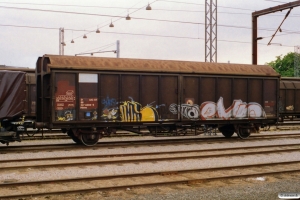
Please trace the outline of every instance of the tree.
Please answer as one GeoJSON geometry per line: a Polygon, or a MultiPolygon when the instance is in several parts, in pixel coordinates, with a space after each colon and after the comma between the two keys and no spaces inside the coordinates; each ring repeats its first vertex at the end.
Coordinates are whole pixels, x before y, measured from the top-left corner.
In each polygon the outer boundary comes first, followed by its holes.
{"type": "Polygon", "coordinates": [[[286,77],[293,77],[294,75],[294,59],[297,54],[293,52],[291,52],[282,57],[282,55],[278,56],[276,56],[276,60],[268,63],[267,64],[273,67],[277,73],[278,72],[281,76],[286,77]]]}

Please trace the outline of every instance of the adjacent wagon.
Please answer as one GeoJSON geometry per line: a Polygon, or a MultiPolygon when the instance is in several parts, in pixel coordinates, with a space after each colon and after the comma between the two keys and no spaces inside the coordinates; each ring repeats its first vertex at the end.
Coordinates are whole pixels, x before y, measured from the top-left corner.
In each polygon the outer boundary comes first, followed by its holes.
{"type": "Polygon", "coordinates": [[[282,77],[280,82],[280,86],[279,107],[279,121],[284,122],[282,121],[291,120],[299,120],[300,116],[300,100],[299,102],[300,96],[300,79],[297,77],[282,77]]]}
{"type": "Polygon", "coordinates": [[[25,131],[28,126],[33,125],[33,120],[35,120],[36,97],[35,82],[35,73],[34,69],[23,68],[7,67],[0,67],[0,142],[3,143],[9,144],[9,142],[20,141],[20,134],[25,131]]]}

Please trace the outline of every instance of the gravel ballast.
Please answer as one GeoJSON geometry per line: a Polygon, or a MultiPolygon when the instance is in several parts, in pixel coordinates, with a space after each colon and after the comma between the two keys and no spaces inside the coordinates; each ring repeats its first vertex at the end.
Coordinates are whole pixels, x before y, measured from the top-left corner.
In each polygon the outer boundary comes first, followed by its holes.
{"type": "MultiPolygon", "coordinates": [[[[280,175],[273,177],[256,177],[259,179],[238,179],[226,182],[220,181],[215,181],[189,185],[178,185],[148,188],[128,188],[128,190],[112,191],[100,191],[95,193],[83,194],[77,194],[61,196],[37,197],[31,199],[75,199],[146,199],[278,199],[278,192],[300,192],[300,187],[299,174],[292,174],[290,175],[280,175]]],[[[76,177],[85,177],[92,176],[139,173],[160,171],[164,170],[167,171],[200,168],[208,168],[228,166],[288,161],[300,161],[300,156],[299,152],[286,152],[277,154],[226,157],[216,158],[208,158],[167,161],[154,163],[150,162],[135,163],[131,163],[119,165],[105,165],[77,167],[77,166],[62,168],[50,168],[46,170],[42,170],[26,168],[20,171],[9,170],[8,172],[0,171],[0,182],[4,182],[8,180],[14,180],[19,182],[50,179],[51,180],[76,177]]],[[[227,143],[221,142],[210,142],[210,144],[194,144],[158,145],[141,145],[124,148],[120,147],[94,149],[90,148],[74,150],[70,151],[56,150],[49,152],[44,151],[32,153],[17,153],[1,154],[1,160],[17,159],[51,157],[59,157],[79,155],[100,155],[122,153],[158,152],[165,151],[205,149],[217,149],[219,148],[272,145],[281,144],[291,144],[300,143],[300,139],[295,138],[283,139],[255,141],[247,140],[232,141],[227,143]]],[[[72,143],[68,140],[59,140],[48,141],[41,141],[45,144],[72,143]]],[[[37,143],[38,145],[40,141],[27,141],[25,145],[37,143]]],[[[116,138],[108,138],[103,141],[121,140],[116,138]]],[[[124,137],[122,140],[131,140],[124,137]]]]}

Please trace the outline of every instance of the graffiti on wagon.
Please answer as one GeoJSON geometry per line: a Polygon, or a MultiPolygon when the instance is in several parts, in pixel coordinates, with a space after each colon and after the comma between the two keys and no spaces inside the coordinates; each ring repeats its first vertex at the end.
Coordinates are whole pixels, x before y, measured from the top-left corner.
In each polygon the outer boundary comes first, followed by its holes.
{"type": "Polygon", "coordinates": [[[180,113],[183,116],[189,119],[194,120],[200,119],[203,120],[213,119],[217,118],[225,120],[236,119],[247,118],[251,119],[252,118],[266,118],[266,114],[264,110],[261,105],[255,102],[246,103],[239,99],[233,101],[232,105],[226,109],[225,109],[223,101],[223,97],[220,97],[217,103],[210,101],[203,102],[200,107],[196,104],[185,102],[187,103],[179,105],[175,104],[171,104],[169,107],[170,112],[174,114],[180,113]]]}
{"type": "Polygon", "coordinates": [[[195,104],[194,103],[194,99],[192,98],[187,98],[184,104],[179,105],[175,104],[171,104],[169,107],[169,109],[173,114],[177,114],[179,112],[185,117],[192,120],[196,120],[198,119],[200,114],[200,110],[199,105],[195,104]]]}
{"type": "Polygon", "coordinates": [[[102,114],[101,118],[105,120],[113,120],[117,119],[118,115],[118,103],[116,99],[114,98],[110,98],[108,95],[106,98],[102,99],[101,103],[103,104],[102,114]]]}
{"type": "Polygon", "coordinates": [[[132,97],[130,97],[128,98],[132,100],[130,101],[124,101],[119,107],[121,117],[122,121],[133,121],[131,122],[138,121],[157,121],[159,117],[157,109],[158,108],[165,105],[162,105],[152,106],[153,102],[143,107],[139,102],[134,101],[132,97]]]}

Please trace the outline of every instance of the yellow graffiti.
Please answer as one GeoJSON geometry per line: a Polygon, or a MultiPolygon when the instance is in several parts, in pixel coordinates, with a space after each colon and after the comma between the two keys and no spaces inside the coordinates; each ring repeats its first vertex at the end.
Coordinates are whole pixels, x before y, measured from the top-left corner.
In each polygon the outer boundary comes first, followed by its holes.
{"type": "Polygon", "coordinates": [[[120,112],[122,121],[134,121],[132,122],[140,121],[154,121],[158,120],[158,113],[156,109],[150,106],[146,106],[142,108],[141,109],[142,105],[140,103],[132,101],[127,101],[122,104],[124,105],[120,105],[120,112]]]}
{"type": "Polygon", "coordinates": [[[64,117],[58,117],[58,121],[66,121],[66,118],[64,117]]]}
{"type": "Polygon", "coordinates": [[[139,111],[141,106],[142,105],[136,102],[130,101],[126,101],[122,104],[124,105],[120,105],[120,110],[122,121],[140,121],[141,119],[141,113],[139,111]]]}
{"type": "Polygon", "coordinates": [[[73,113],[72,115],[71,111],[65,111],[64,116],[63,117],[57,116],[57,121],[72,121],[73,119],[73,113]]]}
{"type": "Polygon", "coordinates": [[[156,109],[152,107],[144,107],[144,109],[143,107],[141,111],[142,117],[142,121],[156,121],[158,117],[158,114],[156,109]]]}

